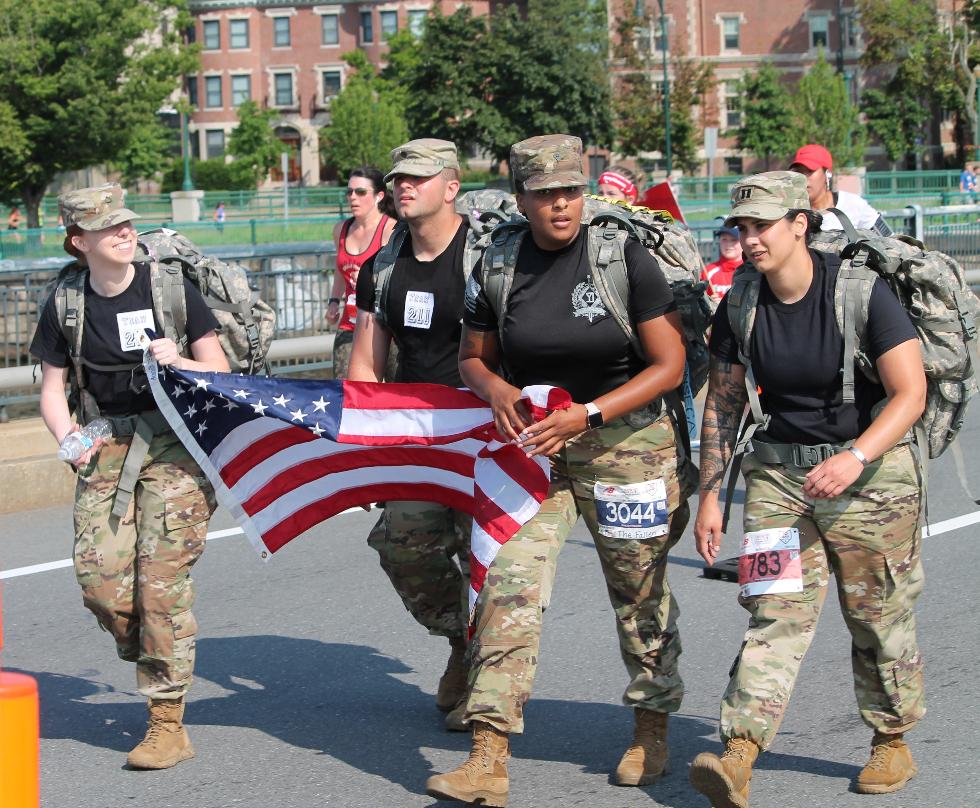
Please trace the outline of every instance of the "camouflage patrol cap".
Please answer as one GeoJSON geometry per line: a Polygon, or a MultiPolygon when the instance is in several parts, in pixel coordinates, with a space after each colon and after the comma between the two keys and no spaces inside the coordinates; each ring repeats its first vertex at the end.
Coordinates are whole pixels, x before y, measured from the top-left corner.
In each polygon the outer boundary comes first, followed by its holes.
{"type": "Polygon", "coordinates": [[[393,167],[384,177],[385,183],[389,181],[398,174],[421,177],[430,177],[440,173],[444,169],[459,169],[459,165],[456,145],[449,141],[432,138],[424,138],[410,141],[390,151],[393,167]]]}
{"type": "Polygon", "coordinates": [[[510,166],[515,183],[526,190],[538,190],[556,188],[586,186],[588,182],[582,170],[582,142],[580,138],[565,133],[532,137],[513,145],[510,152],[510,166]]]}
{"type": "Polygon", "coordinates": [[[744,217],[768,221],[774,221],[783,217],[791,210],[802,209],[809,210],[811,206],[807,192],[806,178],[800,173],[788,171],[773,171],[754,175],[741,180],[732,187],[731,196],[732,209],[725,221],[725,226],[730,227],[736,218],[744,217]]]}
{"type": "Polygon", "coordinates": [[[63,224],[66,228],[75,225],[86,231],[97,231],[141,217],[123,206],[124,191],[118,184],[108,183],[103,185],[75,190],[59,196],[58,201],[63,224]]]}

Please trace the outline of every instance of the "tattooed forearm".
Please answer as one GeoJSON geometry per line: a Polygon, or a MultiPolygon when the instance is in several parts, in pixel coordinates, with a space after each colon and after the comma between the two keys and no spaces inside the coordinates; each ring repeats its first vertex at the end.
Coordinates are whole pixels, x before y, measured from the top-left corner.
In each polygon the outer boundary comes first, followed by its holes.
{"type": "Polygon", "coordinates": [[[700,482],[702,492],[720,492],[725,470],[737,440],[738,428],[747,400],[747,395],[744,382],[744,367],[712,357],[702,425],[700,455],[700,482]]]}

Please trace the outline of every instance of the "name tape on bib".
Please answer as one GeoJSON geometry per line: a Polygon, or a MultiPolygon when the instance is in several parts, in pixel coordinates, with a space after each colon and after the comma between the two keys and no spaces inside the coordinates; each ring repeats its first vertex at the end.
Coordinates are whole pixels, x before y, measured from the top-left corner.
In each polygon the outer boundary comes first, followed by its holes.
{"type": "Polygon", "coordinates": [[[747,597],[760,595],[799,592],[803,592],[802,570],[800,556],[800,537],[798,528],[776,528],[745,533],[739,558],[739,574],[740,596],[747,597]]]}
{"type": "Polygon", "coordinates": [[[155,331],[156,327],[154,322],[152,310],[147,309],[137,311],[116,313],[121,350],[126,351],[135,351],[142,350],[145,339],[145,329],[149,328],[151,331],[155,331]]]}
{"type": "Polygon", "coordinates": [[[429,329],[431,326],[434,308],[434,294],[430,292],[408,291],[406,295],[404,314],[404,326],[425,329],[429,329]]]}
{"type": "Polygon", "coordinates": [[[644,539],[664,535],[668,532],[669,515],[666,488],[663,478],[622,485],[610,483],[598,482],[593,486],[599,533],[608,537],[624,539],[644,539]]]}

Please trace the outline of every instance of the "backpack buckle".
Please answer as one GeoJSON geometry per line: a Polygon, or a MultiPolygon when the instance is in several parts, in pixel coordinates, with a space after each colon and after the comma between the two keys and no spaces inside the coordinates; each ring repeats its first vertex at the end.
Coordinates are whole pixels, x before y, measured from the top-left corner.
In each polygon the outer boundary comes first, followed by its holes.
{"type": "Polygon", "coordinates": [[[74,307],[67,309],[66,313],[65,322],[66,326],[70,328],[74,328],[77,326],[78,316],[78,309],[74,307]]]}
{"type": "Polygon", "coordinates": [[[792,455],[794,465],[800,468],[812,468],[836,454],[834,447],[830,444],[808,445],[792,444],[792,455]]]}

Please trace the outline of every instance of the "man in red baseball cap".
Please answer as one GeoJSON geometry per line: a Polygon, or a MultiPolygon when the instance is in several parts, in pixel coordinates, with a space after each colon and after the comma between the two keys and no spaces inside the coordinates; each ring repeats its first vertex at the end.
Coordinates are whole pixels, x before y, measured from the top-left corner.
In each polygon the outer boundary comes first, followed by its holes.
{"type": "Polygon", "coordinates": [[[842,211],[856,228],[876,231],[882,235],[893,235],[891,230],[879,212],[858,195],[845,191],[832,191],[832,155],[824,146],[817,144],[806,144],[798,150],[788,169],[801,174],[807,178],[807,190],[812,209],[823,214],[822,230],[842,230],[843,226],[837,216],[828,210],[832,208],[842,211]]]}

